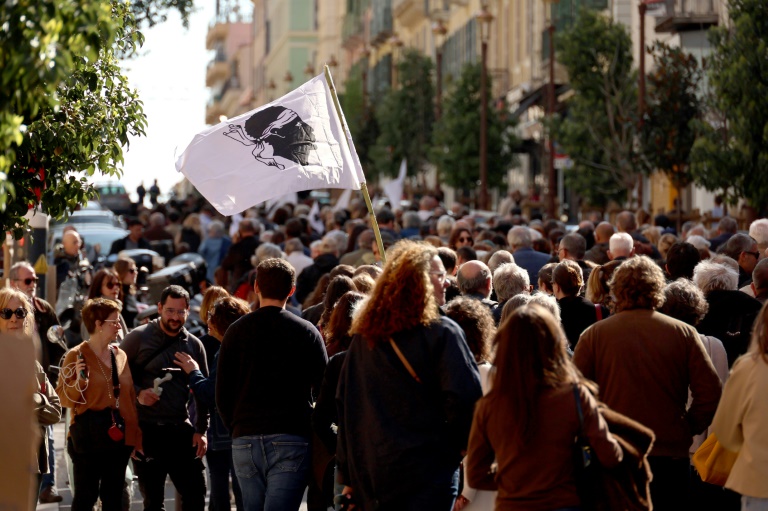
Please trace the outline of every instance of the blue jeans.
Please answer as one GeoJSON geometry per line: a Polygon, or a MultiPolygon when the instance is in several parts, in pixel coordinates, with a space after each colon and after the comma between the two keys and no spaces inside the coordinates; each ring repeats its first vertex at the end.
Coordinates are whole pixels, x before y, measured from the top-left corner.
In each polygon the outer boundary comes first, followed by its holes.
{"type": "Polygon", "coordinates": [[[56,455],[54,445],[54,429],[52,425],[45,427],[49,443],[48,461],[49,467],[49,472],[43,475],[42,478],[41,491],[50,486],[55,487],[55,463],[56,455]]]}
{"type": "Polygon", "coordinates": [[[242,493],[245,511],[290,511],[299,509],[309,476],[310,466],[310,454],[309,439],[303,436],[284,434],[245,436],[233,439],[232,454],[235,470],[242,493]]]}
{"type": "Polygon", "coordinates": [[[764,498],[751,497],[744,495],[742,498],[742,504],[741,511],[763,511],[768,510],[768,499],[764,498]]]}

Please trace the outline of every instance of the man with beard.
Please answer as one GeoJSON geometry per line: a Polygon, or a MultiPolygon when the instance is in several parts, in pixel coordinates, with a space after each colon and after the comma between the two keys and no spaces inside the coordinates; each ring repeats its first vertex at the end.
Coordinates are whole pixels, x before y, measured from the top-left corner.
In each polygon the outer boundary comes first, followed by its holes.
{"type": "Polygon", "coordinates": [[[187,353],[197,362],[203,375],[209,375],[205,352],[201,341],[183,328],[189,311],[189,294],[180,286],[172,285],[163,290],[158,307],[159,318],[134,330],[126,336],[121,345],[128,358],[138,400],[137,407],[139,422],[143,435],[144,457],[134,463],[146,511],[158,511],[163,509],[165,480],[168,474],[182,498],[182,511],[204,511],[206,491],[202,460],[207,448],[206,432],[208,424],[208,410],[195,401],[196,419],[193,426],[187,409],[190,393],[188,379],[182,372],[168,369],[175,368],[173,361],[177,352],[187,353]],[[165,377],[171,375],[169,380],[155,386],[155,379],[165,377]]]}

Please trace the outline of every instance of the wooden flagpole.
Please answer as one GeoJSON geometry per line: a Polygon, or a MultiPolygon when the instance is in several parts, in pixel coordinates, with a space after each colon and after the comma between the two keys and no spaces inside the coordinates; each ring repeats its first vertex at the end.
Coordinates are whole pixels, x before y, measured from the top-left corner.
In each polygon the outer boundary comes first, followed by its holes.
{"type": "MultiPolygon", "coordinates": [[[[371,225],[372,225],[382,263],[386,263],[386,257],[380,231],[375,215],[367,187],[366,182],[361,182],[361,190],[369,212],[371,225]]],[[[331,75],[329,66],[325,64],[324,71],[327,83],[330,89],[339,120],[345,135],[349,133],[348,128],[345,123],[336,91],[331,75]]],[[[347,145],[351,144],[347,135],[347,145]]]]}

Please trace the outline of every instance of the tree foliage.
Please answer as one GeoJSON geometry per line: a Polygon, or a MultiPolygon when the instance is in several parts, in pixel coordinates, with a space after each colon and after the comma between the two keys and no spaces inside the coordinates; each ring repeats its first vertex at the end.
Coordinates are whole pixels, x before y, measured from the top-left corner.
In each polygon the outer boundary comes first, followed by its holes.
{"type": "Polygon", "coordinates": [[[696,57],[672,46],[659,42],[654,45],[653,52],[655,64],[654,69],[647,77],[648,88],[648,99],[643,134],[643,146],[644,154],[651,167],[665,173],[678,191],[692,182],[692,176],[688,168],[690,155],[697,133],[695,122],[700,116],[700,101],[696,92],[702,75],[696,57]]]}
{"type": "Polygon", "coordinates": [[[708,98],[708,122],[702,122],[699,126],[703,133],[695,142],[691,158],[691,168],[696,182],[711,191],[723,191],[727,201],[732,204],[742,197],[753,207],[764,208],[768,201],[768,67],[765,62],[768,51],[768,4],[762,0],[730,0],[728,4],[730,25],[713,29],[709,36],[714,50],[707,63],[709,82],[712,89],[708,98]]]}
{"type": "Polygon", "coordinates": [[[164,20],[167,9],[178,9],[185,24],[192,7],[192,0],[151,0],[129,3],[118,0],[20,0],[5,5],[0,11],[0,136],[0,228],[20,237],[26,224],[24,217],[28,210],[42,203],[47,213],[54,217],[60,217],[95,196],[96,192],[85,177],[79,178],[75,174],[118,176],[122,173],[123,151],[131,135],[143,135],[147,121],[136,90],[131,90],[119,64],[119,57],[134,54],[144,41],[138,29],[140,23],[151,25],[164,20]]]}
{"type": "Polygon", "coordinates": [[[637,75],[632,68],[632,42],[624,26],[593,10],[582,9],[572,27],[556,37],[557,60],[566,67],[575,96],[568,101],[568,113],[550,126],[561,151],[568,154],[575,164],[566,174],[567,183],[578,193],[593,205],[604,206],[612,199],[622,202],[631,192],[643,167],[636,145],[637,129],[637,75]]]}
{"type": "Polygon", "coordinates": [[[42,202],[50,216],[59,217],[95,195],[95,191],[85,178],[76,179],[75,173],[119,175],[128,134],[143,135],[146,120],[136,92],[130,90],[117,60],[117,55],[131,53],[142,41],[129,7],[121,2],[76,2],[56,0],[17,4],[1,13],[11,30],[4,32],[2,61],[3,91],[0,101],[0,130],[4,135],[0,141],[0,150],[5,158],[0,163],[0,171],[7,172],[7,179],[0,182],[0,222],[3,230],[13,230],[16,237],[21,236],[28,209],[42,202]]]}
{"type": "Polygon", "coordinates": [[[434,103],[435,93],[432,78],[434,65],[430,58],[413,49],[407,49],[397,63],[397,88],[388,90],[381,102],[376,107],[376,117],[380,132],[372,153],[380,174],[395,176],[403,157],[408,161],[408,175],[416,175],[428,160],[434,122],[434,103]]]}
{"type": "MultiPolygon", "coordinates": [[[[470,190],[478,188],[480,159],[479,143],[480,127],[480,80],[481,66],[477,64],[467,64],[458,78],[451,86],[442,103],[444,113],[435,126],[431,155],[432,161],[438,168],[447,184],[458,189],[470,190]]],[[[517,149],[519,142],[513,133],[514,123],[508,115],[506,105],[495,109],[492,93],[491,77],[486,82],[488,102],[485,106],[487,113],[487,175],[489,188],[496,188],[502,185],[507,172],[516,161],[513,151],[517,149]]]]}
{"type": "Polygon", "coordinates": [[[370,150],[374,145],[379,135],[379,130],[374,111],[364,100],[363,83],[361,76],[352,74],[344,85],[345,89],[340,98],[340,103],[349,127],[352,138],[355,142],[355,147],[368,180],[375,175],[375,164],[370,150]]]}

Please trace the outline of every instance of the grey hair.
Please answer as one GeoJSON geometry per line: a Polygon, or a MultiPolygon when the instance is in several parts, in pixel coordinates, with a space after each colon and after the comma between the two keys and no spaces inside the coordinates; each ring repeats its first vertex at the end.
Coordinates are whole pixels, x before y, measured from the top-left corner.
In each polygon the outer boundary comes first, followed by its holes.
{"type": "Polygon", "coordinates": [[[255,256],[251,260],[254,267],[265,260],[275,258],[284,258],[285,255],[277,245],[267,242],[259,245],[255,252],[255,256]]]}
{"type": "Polygon", "coordinates": [[[513,255],[509,252],[505,250],[498,250],[491,255],[487,263],[488,266],[492,273],[495,274],[496,270],[503,265],[515,262],[513,255]]]}
{"type": "Polygon", "coordinates": [[[288,255],[294,252],[303,252],[303,244],[298,238],[293,238],[286,240],[285,245],[285,250],[288,255]]]}
{"type": "Polygon", "coordinates": [[[737,233],[730,237],[722,249],[722,253],[736,260],[740,257],[741,253],[748,251],[752,246],[756,244],[756,241],[746,234],[737,233]]]}
{"type": "Polygon", "coordinates": [[[695,326],[702,320],[709,310],[709,305],[702,290],[691,281],[686,278],[679,278],[665,287],[664,292],[665,299],[664,303],[658,310],[662,313],[691,325],[695,326]]]}
{"type": "Polygon", "coordinates": [[[149,219],[149,223],[154,226],[158,226],[163,227],[165,226],[166,220],[165,216],[162,212],[156,211],[150,215],[149,219]]]}
{"type": "Polygon", "coordinates": [[[554,296],[537,290],[531,297],[528,303],[531,304],[537,304],[546,308],[555,318],[559,323],[561,320],[560,309],[556,299],[554,296]]]}
{"type": "Polygon", "coordinates": [[[448,215],[442,215],[439,219],[436,226],[437,232],[439,237],[446,237],[450,236],[450,234],[456,222],[455,219],[448,215]]]}
{"type": "Polygon", "coordinates": [[[520,294],[528,294],[530,289],[530,278],[527,271],[514,263],[506,263],[497,268],[493,275],[493,287],[495,290],[499,301],[505,301],[520,294]]]}
{"type": "Polygon", "coordinates": [[[562,238],[560,242],[561,246],[564,248],[578,260],[582,260],[584,258],[586,251],[586,239],[581,235],[577,233],[569,233],[562,238]]]}
{"type": "Polygon", "coordinates": [[[29,262],[25,261],[20,261],[13,264],[10,269],[8,277],[12,280],[17,280],[19,276],[20,270],[22,268],[26,268],[34,274],[35,272],[34,268],[29,262]]]}
{"type": "Polygon", "coordinates": [[[481,263],[482,265],[477,275],[472,278],[466,278],[460,268],[458,272],[457,281],[459,291],[463,294],[469,294],[474,293],[481,289],[485,284],[487,280],[491,278],[491,273],[487,266],[481,263]]]}
{"type": "Polygon", "coordinates": [[[764,218],[753,221],[750,225],[749,230],[749,234],[761,247],[765,248],[768,244],[768,219],[764,218]]]}
{"type": "Polygon", "coordinates": [[[346,233],[340,230],[332,230],[327,233],[323,237],[322,241],[324,242],[327,240],[333,240],[335,245],[335,252],[337,256],[342,252],[346,251],[347,243],[348,242],[346,233]]]}
{"type": "Polygon", "coordinates": [[[694,235],[688,237],[686,241],[692,245],[696,248],[700,250],[704,248],[709,248],[711,244],[707,239],[702,236],[698,235],[694,235]]]}
{"type": "Polygon", "coordinates": [[[738,286],[738,272],[734,269],[721,263],[714,262],[709,260],[700,262],[694,269],[693,281],[703,292],[706,295],[715,290],[736,290],[738,286]]]}
{"type": "Polygon", "coordinates": [[[408,211],[403,214],[402,220],[404,228],[421,228],[422,223],[420,218],[418,212],[414,211],[408,211]]]}
{"type": "Polygon", "coordinates": [[[758,292],[764,290],[768,288],[768,259],[761,259],[757,264],[754,269],[752,273],[753,283],[755,288],[758,292]]]}
{"type": "Polygon", "coordinates": [[[512,249],[530,247],[532,246],[532,237],[529,228],[522,226],[516,226],[509,230],[507,237],[509,244],[512,249]]]}
{"type": "Polygon", "coordinates": [[[224,223],[219,220],[212,220],[208,226],[208,232],[214,237],[224,236],[226,232],[225,229],[224,223]]]}
{"type": "Polygon", "coordinates": [[[632,237],[626,233],[614,233],[609,240],[609,249],[614,257],[621,256],[628,256],[631,254],[634,244],[632,237]]]}
{"type": "Polygon", "coordinates": [[[729,233],[736,233],[738,228],[738,224],[736,220],[730,216],[726,216],[721,219],[718,225],[718,230],[729,233]]]}

